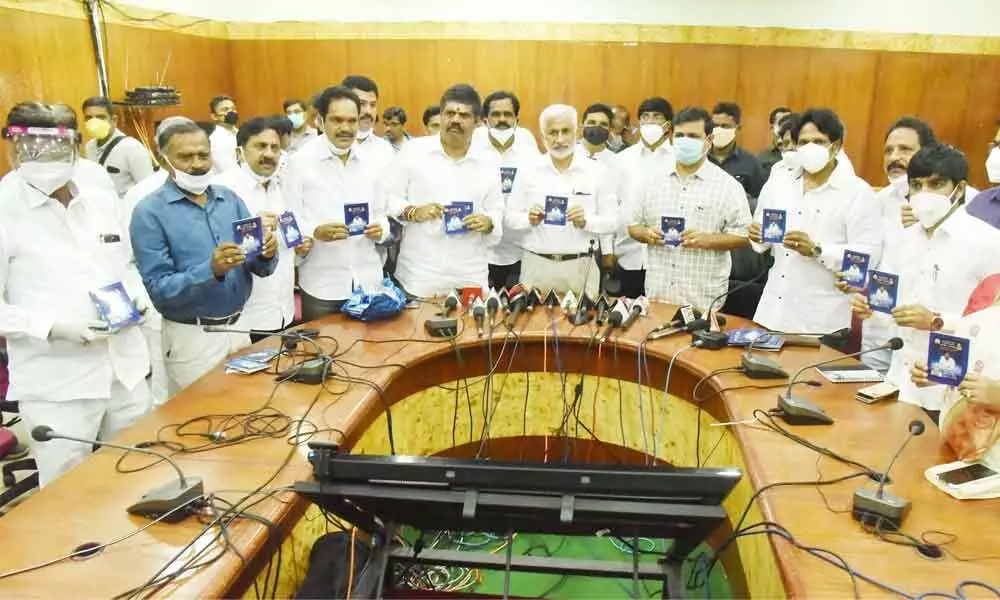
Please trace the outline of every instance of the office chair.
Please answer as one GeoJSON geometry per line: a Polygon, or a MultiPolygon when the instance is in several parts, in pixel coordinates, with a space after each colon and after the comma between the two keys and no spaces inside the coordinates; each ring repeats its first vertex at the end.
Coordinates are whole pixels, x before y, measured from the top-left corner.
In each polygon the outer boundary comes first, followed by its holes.
{"type": "MultiPolygon", "coordinates": [[[[39,481],[36,461],[30,458],[17,458],[3,464],[1,468],[3,485],[7,488],[0,493],[0,509],[34,488],[38,487],[39,481]],[[15,474],[25,471],[29,472],[27,476],[18,481],[15,474]]],[[[7,356],[5,348],[0,347],[0,388],[0,430],[10,427],[20,421],[20,417],[15,416],[8,420],[4,420],[4,413],[18,413],[18,408],[16,402],[6,400],[7,376],[7,356]]],[[[27,452],[14,437],[15,447],[7,454],[13,458],[16,455],[25,456],[27,452]]],[[[0,460],[6,458],[0,455],[0,460]]]]}

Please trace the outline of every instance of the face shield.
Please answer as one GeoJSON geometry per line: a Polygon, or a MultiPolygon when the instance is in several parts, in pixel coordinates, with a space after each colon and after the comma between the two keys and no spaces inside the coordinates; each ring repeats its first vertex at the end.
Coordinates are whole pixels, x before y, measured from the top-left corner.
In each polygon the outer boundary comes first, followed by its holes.
{"type": "Polygon", "coordinates": [[[40,127],[8,126],[3,132],[5,138],[11,141],[13,148],[13,166],[26,182],[46,195],[50,195],[56,190],[62,187],[72,178],[78,154],[79,133],[73,129],[62,127],[40,127]]]}

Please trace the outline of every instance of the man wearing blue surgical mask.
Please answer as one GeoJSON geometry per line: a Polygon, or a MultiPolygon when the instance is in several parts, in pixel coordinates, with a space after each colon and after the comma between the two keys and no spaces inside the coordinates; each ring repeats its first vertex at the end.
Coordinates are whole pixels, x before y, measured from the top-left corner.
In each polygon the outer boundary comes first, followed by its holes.
{"type": "Polygon", "coordinates": [[[288,99],[283,104],[283,109],[285,114],[291,122],[293,126],[290,143],[286,151],[290,154],[292,154],[299,150],[304,144],[317,135],[317,129],[309,125],[308,112],[306,103],[299,99],[288,99]]]}
{"type": "Polygon", "coordinates": [[[893,352],[886,381],[900,389],[899,400],[918,405],[931,412],[940,410],[944,386],[917,388],[910,379],[910,371],[914,364],[926,358],[930,332],[949,331],[961,316],[970,294],[987,276],[1000,271],[1000,231],[966,213],[968,165],[963,154],[951,146],[934,144],[924,147],[910,159],[907,169],[910,205],[917,223],[905,229],[886,248],[878,270],[898,275],[899,281],[895,307],[888,313],[873,313],[865,295],[858,293],[850,297],[851,308],[860,318],[876,320],[891,330],[889,335],[904,338],[904,349],[893,352]]]}

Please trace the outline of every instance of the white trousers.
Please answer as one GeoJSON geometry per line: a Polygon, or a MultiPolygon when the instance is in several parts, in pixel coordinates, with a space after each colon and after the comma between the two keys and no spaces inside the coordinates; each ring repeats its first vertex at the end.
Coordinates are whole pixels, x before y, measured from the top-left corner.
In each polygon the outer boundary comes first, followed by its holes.
{"type": "MultiPolygon", "coordinates": [[[[109,440],[152,409],[152,401],[147,383],[143,379],[131,391],[118,381],[112,383],[109,398],[60,401],[20,401],[19,412],[29,430],[40,425],[49,426],[56,432],[84,439],[109,440]]],[[[90,444],[66,440],[51,440],[46,442],[32,442],[32,449],[38,468],[40,486],[45,486],[60,475],[85,459],[93,451],[90,444]]]]}
{"type": "Polygon", "coordinates": [[[549,290],[554,290],[561,295],[571,290],[578,299],[584,290],[590,298],[597,299],[600,287],[600,271],[593,257],[589,256],[563,261],[555,261],[541,257],[526,250],[522,258],[521,273],[521,282],[528,288],[538,288],[545,293],[549,290]]]}
{"type": "Polygon", "coordinates": [[[249,335],[243,334],[205,332],[201,326],[182,324],[164,319],[162,326],[162,349],[166,371],[168,393],[171,397],[190,385],[224,361],[230,354],[250,345],[249,335]]]}
{"type": "Polygon", "coordinates": [[[150,356],[150,364],[151,370],[149,380],[149,387],[153,403],[155,407],[163,405],[169,397],[168,390],[166,368],[164,360],[162,340],[162,326],[143,327],[141,331],[145,337],[150,356]]]}

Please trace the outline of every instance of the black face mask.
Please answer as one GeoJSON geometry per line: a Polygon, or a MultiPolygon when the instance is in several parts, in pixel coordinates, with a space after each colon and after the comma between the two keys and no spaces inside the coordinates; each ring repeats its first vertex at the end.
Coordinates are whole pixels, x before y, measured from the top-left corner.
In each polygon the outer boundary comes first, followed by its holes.
{"type": "Polygon", "coordinates": [[[229,111],[224,117],[224,123],[235,126],[239,123],[239,117],[237,111],[229,111]]]}
{"type": "Polygon", "coordinates": [[[596,146],[605,144],[609,138],[609,130],[600,126],[586,126],[583,130],[583,138],[589,143],[596,146]]]}

